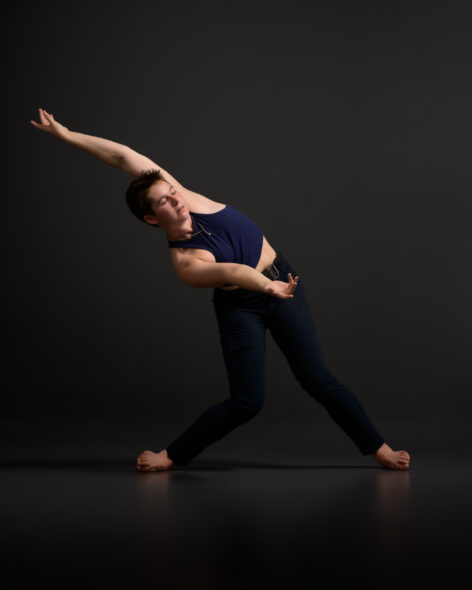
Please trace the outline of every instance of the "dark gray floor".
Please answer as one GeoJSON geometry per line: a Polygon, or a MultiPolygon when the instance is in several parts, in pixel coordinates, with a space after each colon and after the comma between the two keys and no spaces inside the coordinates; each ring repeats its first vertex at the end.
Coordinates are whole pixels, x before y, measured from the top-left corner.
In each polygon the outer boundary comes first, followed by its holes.
{"type": "Polygon", "coordinates": [[[411,452],[411,466],[409,472],[388,471],[369,457],[363,457],[336,426],[303,421],[286,424],[259,416],[208,449],[187,466],[160,473],[136,473],[135,458],[144,449],[158,450],[184,427],[183,423],[167,424],[157,432],[155,423],[83,424],[5,422],[2,429],[2,534],[4,542],[2,573],[14,581],[8,588],[111,588],[117,585],[132,588],[357,588],[429,588],[433,583],[461,589],[468,578],[471,486],[469,421],[375,422],[391,446],[411,452]]]}

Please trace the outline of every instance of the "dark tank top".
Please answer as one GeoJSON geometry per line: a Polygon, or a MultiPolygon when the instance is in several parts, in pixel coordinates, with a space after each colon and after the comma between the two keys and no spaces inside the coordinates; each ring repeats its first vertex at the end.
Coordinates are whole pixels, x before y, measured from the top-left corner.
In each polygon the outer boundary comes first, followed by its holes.
{"type": "Polygon", "coordinates": [[[217,262],[233,262],[250,266],[256,268],[262,251],[263,232],[255,222],[232,206],[227,204],[223,209],[215,213],[207,214],[189,212],[193,223],[195,235],[186,240],[168,241],[169,248],[175,247],[204,249],[213,253],[217,262]]]}

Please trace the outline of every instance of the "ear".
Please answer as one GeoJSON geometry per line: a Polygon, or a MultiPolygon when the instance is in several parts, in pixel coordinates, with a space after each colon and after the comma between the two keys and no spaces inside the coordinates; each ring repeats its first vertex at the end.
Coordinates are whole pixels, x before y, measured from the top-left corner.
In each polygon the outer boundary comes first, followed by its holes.
{"type": "Polygon", "coordinates": [[[142,218],[145,222],[158,228],[160,227],[156,219],[153,215],[146,215],[142,218]]]}

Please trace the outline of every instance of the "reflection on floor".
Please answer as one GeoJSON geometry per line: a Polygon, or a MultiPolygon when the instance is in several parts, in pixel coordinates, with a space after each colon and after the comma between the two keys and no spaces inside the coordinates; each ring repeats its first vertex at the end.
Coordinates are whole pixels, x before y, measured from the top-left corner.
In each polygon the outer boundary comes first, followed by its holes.
{"type": "Polygon", "coordinates": [[[431,424],[379,423],[379,429],[393,449],[406,449],[412,457],[409,472],[392,471],[359,454],[342,432],[310,426],[305,422],[285,424],[258,418],[209,448],[187,466],[160,473],[136,473],[135,459],[143,449],[159,450],[187,425],[169,424],[156,430],[156,425],[94,424],[57,425],[5,424],[2,433],[2,528],[4,544],[2,572],[14,580],[10,587],[107,588],[116,584],[134,588],[240,589],[245,588],[423,588],[440,583],[459,588],[468,566],[468,530],[472,521],[469,504],[472,493],[468,450],[464,444],[468,424],[431,424]]]}

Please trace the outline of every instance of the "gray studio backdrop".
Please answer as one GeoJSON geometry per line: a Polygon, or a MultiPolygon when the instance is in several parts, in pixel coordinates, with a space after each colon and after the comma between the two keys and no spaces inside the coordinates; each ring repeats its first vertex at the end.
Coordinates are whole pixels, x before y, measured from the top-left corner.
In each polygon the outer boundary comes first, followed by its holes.
{"type": "MultiPolygon", "coordinates": [[[[140,0],[124,2],[13,3],[3,12],[2,35],[4,61],[3,124],[4,137],[2,218],[3,256],[3,416],[9,419],[174,416],[186,421],[229,394],[209,289],[195,289],[180,283],[173,269],[164,234],[140,223],[127,210],[124,193],[132,177],[32,127],[28,120],[38,120],[38,107],[43,107],[72,130],[103,137],[131,146],[171,172],[184,186],[238,208],[260,225],[270,243],[289,259],[302,277],[329,368],[355,392],[373,418],[470,415],[471,284],[470,271],[470,216],[472,209],[470,162],[471,48],[469,10],[466,3],[358,2],[174,4],[140,0]]],[[[296,381],[268,333],[267,415],[290,416],[319,412],[296,381]]]]}

